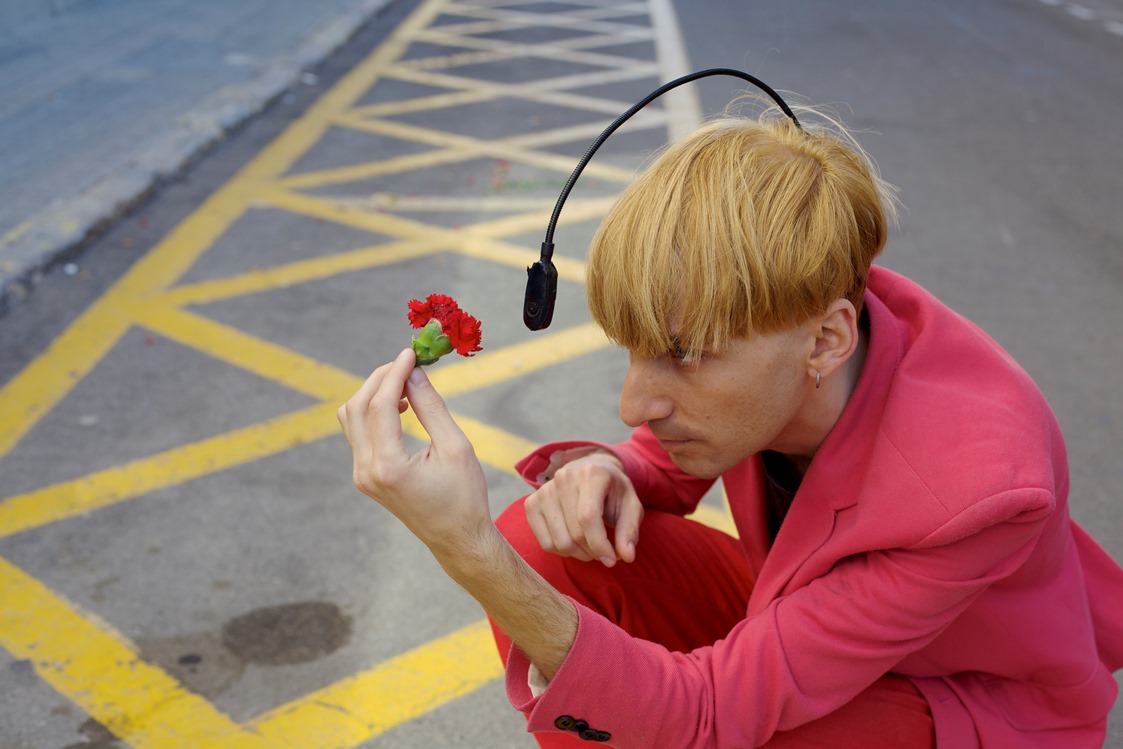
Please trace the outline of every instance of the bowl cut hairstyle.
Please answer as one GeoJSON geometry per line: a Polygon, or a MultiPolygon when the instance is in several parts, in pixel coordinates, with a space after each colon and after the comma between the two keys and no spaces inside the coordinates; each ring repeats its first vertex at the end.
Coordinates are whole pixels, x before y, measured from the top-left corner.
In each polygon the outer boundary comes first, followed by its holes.
{"type": "Polygon", "coordinates": [[[804,130],[771,106],[756,118],[725,114],[668,147],[620,196],[592,238],[587,265],[588,304],[593,317],[610,339],[642,358],[672,354],[687,358],[723,351],[733,338],[750,338],[754,332],[772,332],[805,322],[839,298],[849,299],[860,312],[870,265],[885,245],[889,220],[896,217],[895,189],[880,178],[875,165],[842,122],[809,107],[797,108],[804,130]]]}

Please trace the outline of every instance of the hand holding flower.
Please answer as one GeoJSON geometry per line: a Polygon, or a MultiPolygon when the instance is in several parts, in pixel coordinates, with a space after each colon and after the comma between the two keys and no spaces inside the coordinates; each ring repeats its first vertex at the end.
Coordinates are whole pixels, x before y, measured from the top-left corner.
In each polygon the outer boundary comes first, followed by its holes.
{"type": "Polygon", "coordinates": [[[386,508],[437,554],[447,546],[466,547],[493,530],[488,504],[486,480],[471,443],[450,414],[445,403],[421,369],[415,367],[414,353],[406,349],[393,361],[376,369],[350,400],[338,410],[337,416],[353,454],[353,480],[357,488],[386,508]],[[403,439],[399,402],[403,395],[432,442],[411,456],[403,439]]]}

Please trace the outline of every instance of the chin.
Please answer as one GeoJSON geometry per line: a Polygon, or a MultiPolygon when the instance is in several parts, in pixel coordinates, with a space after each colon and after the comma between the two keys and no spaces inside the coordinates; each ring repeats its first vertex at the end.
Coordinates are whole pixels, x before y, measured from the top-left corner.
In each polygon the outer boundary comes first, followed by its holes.
{"type": "Polygon", "coordinates": [[[726,469],[716,466],[709,461],[699,460],[692,460],[684,456],[677,456],[673,454],[668,454],[672,461],[679,469],[689,474],[698,478],[709,479],[718,479],[726,469]]]}

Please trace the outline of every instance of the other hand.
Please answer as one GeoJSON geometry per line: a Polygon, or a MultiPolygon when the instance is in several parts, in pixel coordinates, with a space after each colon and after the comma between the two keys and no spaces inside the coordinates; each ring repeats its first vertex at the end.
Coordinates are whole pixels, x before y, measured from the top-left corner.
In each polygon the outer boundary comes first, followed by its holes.
{"type": "Polygon", "coordinates": [[[611,568],[618,560],[633,562],[644,509],[618,458],[600,450],[558,467],[551,479],[525,501],[528,524],[544,550],[583,561],[598,560],[611,568]],[[608,527],[614,528],[613,539],[609,539],[608,527]]]}

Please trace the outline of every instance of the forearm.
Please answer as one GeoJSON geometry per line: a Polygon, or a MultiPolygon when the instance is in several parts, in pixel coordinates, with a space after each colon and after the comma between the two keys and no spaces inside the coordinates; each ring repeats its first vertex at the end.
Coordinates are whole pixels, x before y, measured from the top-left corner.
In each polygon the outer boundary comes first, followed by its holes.
{"type": "Polygon", "coordinates": [[[484,609],[547,679],[552,679],[565,659],[576,638],[578,618],[574,605],[550,585],[516,553],[493,525],[487,525],[472,542],[430,548],[448,575],[478,601],[484,609]]]}

